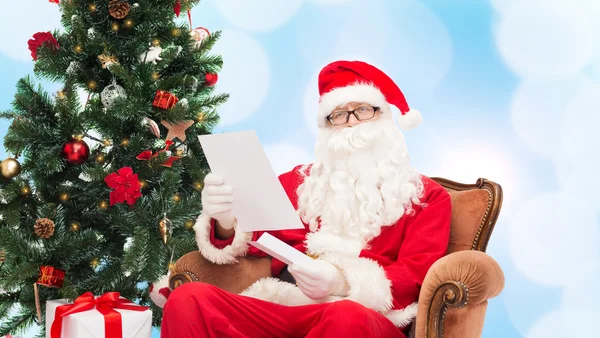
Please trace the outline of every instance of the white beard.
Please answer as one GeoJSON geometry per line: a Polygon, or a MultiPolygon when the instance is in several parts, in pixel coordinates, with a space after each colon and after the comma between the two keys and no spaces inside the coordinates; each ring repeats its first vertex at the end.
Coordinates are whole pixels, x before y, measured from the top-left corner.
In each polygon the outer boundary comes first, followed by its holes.
{"type": "Polygon", "coordinates": [[[330,233],[346,238],[358,240],[364,244],[380,234],[382,226],[394,225],[406,213],[412,212],[412,204],[418,204],[423,191],[423,186],[420,175],[409,165],[409,156],[403,136],[390,115],[386,114],[374,121],[362,123],[354,127],[340,129],[326,128],[320,129],[315,150],[316,160],[304,182],[298,189],[298,212],[303,221],[309,224],[311,231],[316,231],[320,223],[319,231],[330,233]]]}

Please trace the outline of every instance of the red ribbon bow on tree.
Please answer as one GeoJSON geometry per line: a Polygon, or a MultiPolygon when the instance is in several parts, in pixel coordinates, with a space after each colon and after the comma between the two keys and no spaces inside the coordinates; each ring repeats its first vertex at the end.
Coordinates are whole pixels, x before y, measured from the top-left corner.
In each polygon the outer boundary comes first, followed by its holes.
{"type": "MultiPolygon", "coordinates": [[[[139,154],[135,159],[148,161],[158,156],[160,153],[165,152],[172,146],[174,142],[171,140],[166,140],[166,145],[164,149],[160,150],[153,154],[151,150],[146,150],[139,154]]],[[[170,156],[165,162],[161,163],[161,166],[170,167],[172,167],[173,162],[182,158],[178,156],[170,156]]]]}
{"type": "MultiPolygon", "coordinates": [[[[174,11],[177,17],[179,17],[181,12],[181,0],[177,0],[174,7],[174,11]]],[[[190,29],[192,27],[191,10],[188,10],[187,12],[190,25],[190,29]]]]}
{"type": "Polygon", "coordinates": [[[57,307],[55,311],[55,318],[51,328],[51,338],[61,338],[63,317],[76,313],[88,311],[95,308],[104,316],[105,328],[105,337],[113,337],[118,338],[122,337],[122,321],[121,314],[113,309],[120,309],[136,311],[146,311],[148,307],[139,306],[129,300],[120,298],[120,292],[108,292],[97,299],[91,292],[86,292],[75,300],[73,304],[62,305],[57,307]]]}

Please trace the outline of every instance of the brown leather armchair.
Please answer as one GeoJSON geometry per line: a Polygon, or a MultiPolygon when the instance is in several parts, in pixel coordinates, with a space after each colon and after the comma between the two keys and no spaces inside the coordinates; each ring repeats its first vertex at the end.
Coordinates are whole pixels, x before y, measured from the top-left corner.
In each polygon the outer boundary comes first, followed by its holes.
{"type": "MultiPolygon", "coordinates": [[[[419,338],[472,338],[481,337],[488,300],[500,294],[504,286],[504,275],[499,265],[485,251],[501,209],[502,201],[502,190],[499,184],[481,178],[474,184],[462,184],[442,178],[432,178],[447,190],[451,196],[453,205],[450,241],[447,255],[436,262],[428,271],[422,286],[418,302],[418,313],[409,336],[419,338]]],[[[217,265],[205,260],[197,250],[182,256],[176,263],[171,274],[169,285],[172,290],[185,282],[198,281],[212,284],[234,293],[239,293],[259,279],[271,275],[269,258],[259,258],[243,257],[235,265],[217,265]]]]}

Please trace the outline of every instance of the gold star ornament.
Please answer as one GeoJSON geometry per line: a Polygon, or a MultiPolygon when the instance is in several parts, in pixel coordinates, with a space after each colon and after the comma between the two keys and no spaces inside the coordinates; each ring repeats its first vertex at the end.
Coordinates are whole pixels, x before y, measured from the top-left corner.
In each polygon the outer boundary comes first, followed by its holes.
{"type": "Polygon", "coordinates": [[[119,64],[118,60],[115,56],[106,54],[103,54],[98,56],[99,61],[101,62],[102,66],[103,69],[107,69],[110,65],[115,64],[119,64]]]}
{"type": "Polygon", "coordinates": [[[168,129],[168,133],[166,139],[167,140],[172,140],[177,137],[181,142],[186,142],[186,136],[185,131],[194,124],[194,120],[189,120],[181,122],[177,124],[173,124],[169,122],[162,120],[161,124],[168,129]]]}

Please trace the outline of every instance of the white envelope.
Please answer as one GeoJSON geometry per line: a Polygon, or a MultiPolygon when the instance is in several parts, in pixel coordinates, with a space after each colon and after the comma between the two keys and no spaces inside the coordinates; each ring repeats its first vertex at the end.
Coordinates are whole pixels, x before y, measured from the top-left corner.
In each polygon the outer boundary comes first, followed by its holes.
{"type": "Polygon", "coordinates": [[[232,208],[237,220],[237,226],[244,232],[251,232],[261,230],[267,231],[305,228],[301,221],[273,169],[261,145],[254,130],[201,136],[198,137],[212,172],[223,176],[226,184],[233,186],[235,197],[232,208]]]}
{"type": "Polygon", "coordinates": [[[250,244],[273,257],[289,265],[296,263],[305,263],[309,264],[313,259],[286,243],[273,236],[268,233],[264,233],[257,241],[249,241],[250,244]]]}
{"type": "MultiPolygon", "coordinates": [[[[114,338],[112,337],[105,337],[104,318],[96,309],[73,314],[63,317],[62,334],[61,338],[114,338]]],[[[150,338],[152,327],[152,313],[150,309],[143,311],[133,311],[129,310],[115,309],[115,311],[120,312],[122,317],[122,328],[123,338],[150,338]]],[[[50,329],[54,320],[56,307],[70,303],[63,299],[58,300],[50,300],[46,302],[46,337],[50,338],[50,329]]]]}

